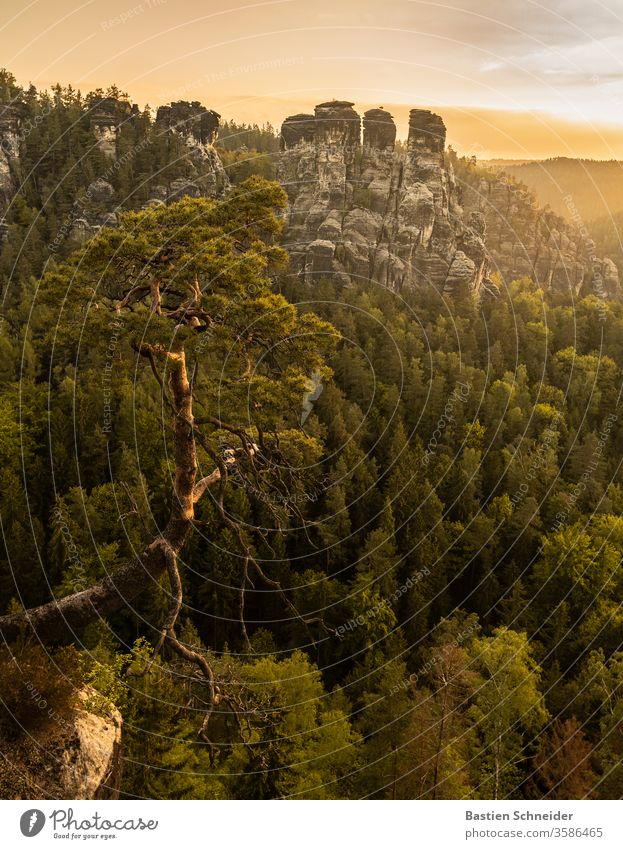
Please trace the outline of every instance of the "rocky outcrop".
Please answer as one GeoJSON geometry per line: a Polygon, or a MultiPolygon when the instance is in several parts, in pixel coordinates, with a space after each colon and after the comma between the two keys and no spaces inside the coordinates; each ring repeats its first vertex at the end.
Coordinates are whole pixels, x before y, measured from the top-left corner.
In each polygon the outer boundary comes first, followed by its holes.
{"type": "Polygon", "coordinates": [[[601,296],[612,296],[620,291],[617,268],[611,260],[598,258],[595,254],[595,244],[581,231],[550,210],[539,205],[533,193],[523,185],[495,172],[483,172],[480,179],[467,181],[461,187],[461,202],[465,210],[481,216],[485,223],[487,236],[486,240],[492,271],[496,271],[507,281],[525,276],[531,277],[545,287],[562,291],[570,290],[576,294],[592,291],[601,296]]]}
{"type": "Polygon", "coordinates": [[[442,118],[428,110],[414,109],[410,112],[407,144],[396,150],[396,128],[391,115],[381,107],[364,112],[362,143],[359,118],[350,101],[332,101],[318,105],[314,114],[296,114],[283,121],[278,175],[290,198],[285,239],[296,271],[309,280],[328,274],[342,280],[366,279],[400,291],[403,287],[432,286],[448,294],[460,289],[482,294],[497,291],[487,276],[496,271],[507,281],[527,274],[546,287],[611,295],[620,292],[615,264],[594,256],[594,245],[577,230],[552,213],[538,207],[528,190],[495,174],[479,182],[457,181],[445,149],[446,131],[442,118]]]}
{"type": "Polygon", "coordinates": [[[221,116],[213,110],[205,109],[197,100],[191,103],[184,101],[178,101],[158,109],[156,120],[157,124],[168,129],[173,130],[192,140],[192,144],[212,145],[217,139],[221,116]]]}
{"type": "Polygon", "coordinates": [[[478,292],[486,272],[487,256],[481,232],[463,217],[457,202],[452,172],[444,162],[445,128],[440,117],[424,110],[411,110],[408,141],[406,153],[395,152],[396,127],[391,115],[382,108],[368,110],[363,116],[363,145],[360,118],[349,101],[332,101],[318,105],[313,116],[304,114],[290,116],[283,124],[279,176],[290,198],[286,239],[295,267],[308,279],[331,273],[343,279],[371,279],[390,288],[431,285],[446,290],[461,286],[478,292]]]}
{"type": "MultiPolygon", "coordinates": [[[[343,280],[371,280],[393,289],[428,286],[450,294],[462,288],[474,293],[497,292],[488,279],[496,271],[507,281],[527,274],[546,287],[611,296],[620,292],[618,274],[612,261],[598,258],[587,234],[548,210],[540,208],[528,190],[503,175],[478,168],[467,175],[461,162],[445,151],[446,130],[442,118],[429,110],[414,109],[410,112],[407,144],[396,144],[396,126],[390,113],[382,107],[366,110],[362,120],[350,101],[334,100],[319,104],[313,112],[288,116],[282,125],[278,175],[290,198],[285,239],[295,270],[309,280],[328,274],[343,280]]],[[[159,108],[154,123],[140,115],[137,107],[118,97],[103,97],[90,102],[84,117],[105,160],[96,180],[85,172],[69,213],[63,217],[50,243],[54,252],[66,242],[69,249],[107,227],[116,225],[118,208],[170,203],[184,197],[220,197],[229,189],[228,177],[215,147],[221,116],[197,102],[178,101],[159,108]],[[164,165],[152,174],[154,160],[164,165]],[[141,176],[136,187],[134,173],[141,176]]],[[[48,114],[35,115],[26,101],[0,105],[0,214],[4,212],[21,183],[20,156],[36,136],[31,132],[48,114]]],[[[9,230],[0,218],[0,243],[9,230]]]]}
{"type": "Polygon", "coordinates": [[[101,177],[93,181],[81,195],[74,202],[72,210],[72,227],[71,234],[73,238],[81,242],[94,235],[106,226],[116,226],[117,218],[114,187],[107,181],[101,177]]]}
{"type": "Polygon", "coordinates": [[[363,124],[363,143],[364,149],[393,150],[394,148],[396,136],[396,127],[393,118],[387,111],[382,108],[368,110],[364,113],[363,124]]]}
{"type": "MultiPolygon", "coordinates": [[[[206,109],[198,102],[179,101],[158,109],[155,125],[156,132],[172,133],[183,139],[187,152],[187,174],[164,188],[167,194],[166,201],[176,200],[185,195],[219,197],[229,188],[229,180],[221,161],[213,145],[217,138],[221,115],[212,110],[206,109]]],[[[157,196],[155,200],[163,199],[157,196]]]]}
{"type": "Polygon", "coordinates": [[[97,142],[98,146],[107,157],[115,159],[117,152],[117,141],[121,125],[126,121],[130,120],[133,116],[138,115],[138,107],[126,101],[112,97],[106,97],[95,102],[90,109],[90,121],[92,130],[97,142]]]}
{"type": "Polygon", "coordinates": [[[22,103],[0,105],[0,209],[5,209],[13,195],[16,182],[16,170],[19,165],[21,129],[24,111],[22,103]]]}
{"type": "Polygon", "coordinates": [[[0,798],[11,799],[118,799],[122,774],[122,717],[116,709],[108,709],[104,714],[96,713],[88,706],[96,694],[89,687],[80,693],[78,699],[81,705],[71,714],[64,716],[55,715],[15,741],[3,741],[2,749],[3,763],[0,773],[0,798]]]}
{"type": "MultiPolygon", "coordinates": [[[[149,203],[170,203],[185,197],[219,197],[229,188],[229,180],[214,145],[218,134],[220,116],[212,110],[206,109],[197,102],[190,103],[180,101],[159,108],[151,133],[140,145],[146,146],[160,137],[171,135],[182,142],[181,154],[177,156],[173,171],[179,175],[152,186],[149,203]]],[[[118,205],[114,188],[110,181],[116,168],[114,160],[103,176],[93,181],[73,204],[71,234],[73,239],[81,242],[99,232],[102,227],[116,225],[118,205]]],[[[91,124],[99,146],[108,158],[118,161],[118,137],[122,123],[137,114],[136,109],[123,101],[107,97],[91,109],[91,124]]],[[[131,157],[135,154],[131,149],[123,155],[131,157]]]]}
{"type": "Polygon", "coordinates": [[[314,114],[299,113],[288,118],[284,121],[281,130],[281,150],[294,147],[300,142],[313,142],[315,138],[315,118],[314,114]]]}

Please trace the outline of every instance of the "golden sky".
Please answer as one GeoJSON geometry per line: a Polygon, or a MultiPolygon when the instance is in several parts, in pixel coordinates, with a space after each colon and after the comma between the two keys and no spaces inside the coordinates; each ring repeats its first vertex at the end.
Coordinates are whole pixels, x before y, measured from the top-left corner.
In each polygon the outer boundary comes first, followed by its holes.
{"type": "Polygon", "coordinates": [[[275,0],[244,3],[219,0],[3,0],[0,42],[2,62],[23,85],[31,82],[40,87],[69,82],[85,91],[115,83],[140,104],[160,105],[174,99],[198,100],[232,119],[279,124],[284,117],[334,97],[353,100],[360,112],[371,105],[388,107],[397,119],[400,137],[405,137],[408,109],[414,106],[433,108],[445,117],[450,142],[461,151],[487,157],[532,158],[559,155],[623,159],[623,0],[449,0],[445,3],[416,0],[275,0]]]}

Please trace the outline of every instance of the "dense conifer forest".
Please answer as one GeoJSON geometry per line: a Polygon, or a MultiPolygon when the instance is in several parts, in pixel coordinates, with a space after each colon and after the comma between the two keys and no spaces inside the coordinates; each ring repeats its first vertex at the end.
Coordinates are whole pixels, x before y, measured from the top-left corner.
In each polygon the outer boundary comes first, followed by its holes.
{"type": "Polygon", "coordinates": [[[88,112],[105,96],[125,100],[120,91],[21,90],[5,71],[0,80],[1,104],[20,104],[31,127],[22,144],[19,189],[7,207],[0,264],[3,306],[0,327],[0,608],[0,734],[12,747],[44,721],[33,687],[57,717],[70,717],[86,687],[93,712],[120,711],[124,724],[122,797],[159,799],[280,798],[465,799],[620,798],[623,792],[621,723],[623,719],[622,575],[623,305],[619,300],[542,289],[528,277],[502,282],[481,301],[458,289],[450,296],[431,288],[397,292],[365,281],[317,277],[311,284],[292,272],[279,239],[287,197],[274,178],[275,130],[226,122],[218,145],[233,186],[222,198],[186,197],[169,204],[147,205],[156,184],[185,175],[184,141],[156,133],[151,113],[131,108],[119,134],[120,166],[114,168],[93,141],[88,112]],[[85,242],[63,225],[81,193],[102,174],[114,189],[119,221],[85,242]],[[22,612],[48,603],[59,599],[60,616],[45,608],[29,623],[22,612]],[[123,572],[123,589],[116,593],[109,577],[123,572]]]}

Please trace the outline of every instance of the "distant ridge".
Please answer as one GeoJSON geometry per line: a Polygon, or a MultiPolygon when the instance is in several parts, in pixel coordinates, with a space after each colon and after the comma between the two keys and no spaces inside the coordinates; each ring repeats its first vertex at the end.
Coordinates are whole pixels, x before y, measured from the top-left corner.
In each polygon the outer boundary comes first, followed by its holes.
{"type": "Polygon", "coordinates": [[[533,190],[542,204],[550,206],[553,211],[569,220],[576,219],[578,214],[587,223],[592,220],[613,214],[623,209],[623,162],[615,160],[598,160],[559,157],[545,160],[511,160],[493,159],[486,162],[488,166],[505,172],[533,190]]]}

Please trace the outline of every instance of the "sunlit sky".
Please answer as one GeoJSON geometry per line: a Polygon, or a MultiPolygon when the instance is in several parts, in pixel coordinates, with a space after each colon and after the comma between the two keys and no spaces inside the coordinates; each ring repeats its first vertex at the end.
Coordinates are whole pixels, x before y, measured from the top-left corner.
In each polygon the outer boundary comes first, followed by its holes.
{"type": "Polygon", "coordinates": [[[450,0],[446,3],[412,0],[279,0],[242,4],[223,0],[4,0],[0,29],[0,60],[22,83],[46,87],[58,81],[84,90],[116,84],[140,104],[154,107],[174,99],[198,100],[229,118],[279,125],[285,116],[334,97],[353,100],[359,110],[382,104],[396,116],[400,137],[405,137],[407,110],[413,106],[435,108],[446,120],[449,141],[461,151],[489,157],[530,158],[559,155],[623,159],[623,0],[450,0]]]}

